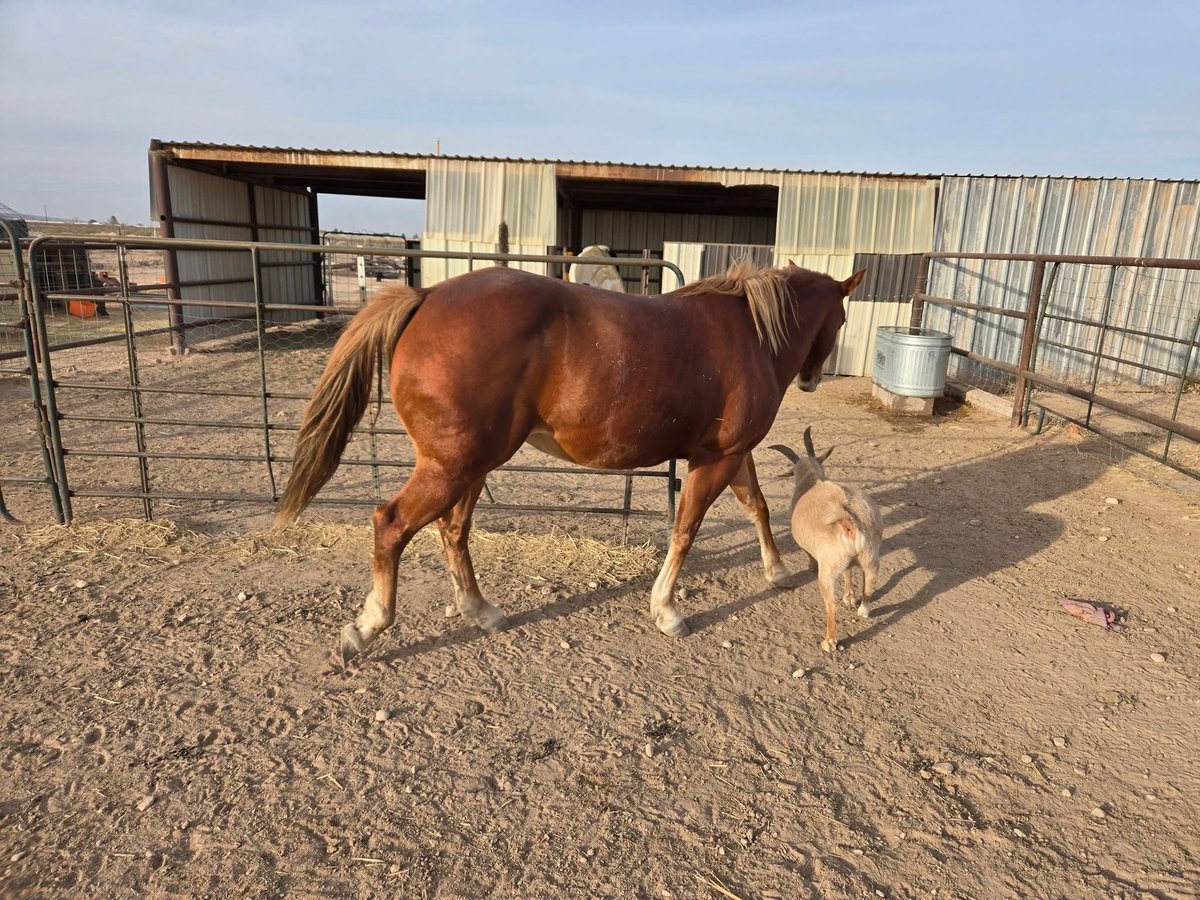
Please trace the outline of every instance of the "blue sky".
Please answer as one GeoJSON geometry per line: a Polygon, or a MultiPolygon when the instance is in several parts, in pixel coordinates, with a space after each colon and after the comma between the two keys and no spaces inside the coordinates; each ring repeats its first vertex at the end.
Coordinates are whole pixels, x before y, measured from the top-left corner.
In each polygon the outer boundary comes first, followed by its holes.
{"type": "MultiPolygon", "coordinates": [[[[440,142],[443,153],[715,166],[857,171],[1200,179],[1200,4],[1192,2],[888,3],[860,0],[812,2],[521,3],[473,2],[188,2],[0,0],[0,201],[22,212],[141,222],[149,220],[146,152],[151,139],[424,153],[440,142]]],[[[411,233],[422,229],[420,202],[322,198],[322,226],[411,233]]]]}

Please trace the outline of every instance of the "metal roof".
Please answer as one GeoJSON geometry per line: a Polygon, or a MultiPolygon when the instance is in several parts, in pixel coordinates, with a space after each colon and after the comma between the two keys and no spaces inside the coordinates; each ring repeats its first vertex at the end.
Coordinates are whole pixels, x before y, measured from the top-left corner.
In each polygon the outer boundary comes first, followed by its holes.
{"type": "Polygon", "coordinates": [[[310,148],[171,141],[152,139],[150,150],[179,151],[210,151],[218,153],[360,157],[414,161],[441,159],[477,162],[540,164],[575,167],[592,167],[675,172],[713,172],[720,171],[749,173],[855,175],[870,177],[906,179],[928,179],[942,177],[937,174],[864,172],[805,169],[779,169],[759,167],[713,166],[637,163],[589,160],[565,160],[555,159],[374,151],[328,148],[310,148]]]}
{"type": "Polygon", "coordinates": [[[1045,173],[1031,176],[1026,173],[916,173],[876,172],[818,169],[782,169],[758,167],[706,166],[688,164],[634,163],[599,161],[427,153],[411,153],[328,148],[306,148],[260,145],[229,144],[151,139],[150,150],[180,151],[210,151],[214,153],[316,155],[401,160],[415,163],[435,158],[479,162],[549,164],[571,167],[591,167],[668,172],[730,172],[774,174],[853,175],[876,178],[911,179],[938,179],[944,177],[971,178],[1010,178],[1014,177],[1067,178],[1078,181],[1142,181],[1164,183],[1188,182],[1188,179],[1129,177],[1109,175],[1081,176],[1068,173],[1045,173]]]}

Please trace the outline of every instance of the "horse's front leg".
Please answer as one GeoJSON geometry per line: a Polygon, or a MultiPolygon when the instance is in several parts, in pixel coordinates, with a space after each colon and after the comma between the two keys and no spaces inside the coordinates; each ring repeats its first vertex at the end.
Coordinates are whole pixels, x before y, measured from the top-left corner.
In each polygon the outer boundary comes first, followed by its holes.
{"type": "Polygon", "coordinates": [[[679,637],[687,635],[690,630],[674,603],[674,589],[680,571],[708,508],[728,485],[742,464],[742,457],[734,455],[699,464],[689,461],[689,467],[666,559],[652,589],[650,610],[658,628],[666,634],[679,637]]]}
{"type": "Polygon", "coordinates": [[[731,489],[755,525],[760,547],[765,576],[769,582],[776,586],[786,586],[790,574],[782,563],[771,529],[769,510],[760,488],[752,455],[747,453],[730,484],[731,489]]]}

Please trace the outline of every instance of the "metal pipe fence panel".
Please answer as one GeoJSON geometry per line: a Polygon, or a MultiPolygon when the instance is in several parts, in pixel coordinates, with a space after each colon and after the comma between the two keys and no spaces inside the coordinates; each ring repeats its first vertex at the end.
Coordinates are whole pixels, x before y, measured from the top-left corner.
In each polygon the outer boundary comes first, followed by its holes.
{"type": "Polygon", "coordinates": [[[954,349],[949,377],[1012,399],[1014,424],[1035,421],[1039,429],[1049,417],[1096,432],[1123,450],[1152,458],[1194,478],[1200,478],[1200,261],[1051,255],[932,253],[928,255],[928,293],[919,290],[912,322],[952,333],[954,349]],[[1009,261],[1033,265],[1033,274],[1024,288],[980,290],[988,262],[1009,261]],[[984,296],[1002,299],[1004,306],[984,305],[970,299],[984,296]],[[1004,341],[980,340],[981,333],[1006,333],[1004,341]]]}
{"type": "MultiPolygon", "coordinates": [[[[70,239],[36,239],[30,246],[32,281],[31,337],[43,356],[35,382],[42,391],[48,468],[66,520],[77,514],[132,515],[190,514],[216,509],[268,511],[284,488],[301,414],[341,330],[371,294],[387,285],[374,282],[352,299],[322,297],[318,303],[297,303],[272,292],[272,280],[264,276],[263,253],[280,251],[270,242],[208,242],[146,238],[111,241],[104,251],[113,254],[114,282],[100,294],[39,289],[39,243],[71,243],[70,239]],[[250,276],[244,299],[202,299],[178,284],[170,293],[164,279],[150,289],[132,261],[142,252],[193,251],[199,246],[244,255],[250,276]],[[102,296],[109,316],[91,332],[55,330],[60,306],[85,298],[102,296]]],[[[613,472],[567,467],[527,447],[490,476],[479,510],[604,513],[623,517],[673,517],[677,482],[674,463],[655,469],[613,472]]],[[[342,466],[317,498],[320,506],[376,506],[401,487],[400,471],[412,465],[413,448],[393,408],[378,387],[368,412],[348,445],[342,466]]],[[[339,261],[368,256],[420,260],[425,254],[415,248],[287,245],[292,252],[335,261],[322,267],[334,272],[339,261]]],[[[473,254],[472,263],[504,259],[500,254],[473,254]]],[[[532,262],[570,262],[570,257],[537,257],[532,262]]]]}

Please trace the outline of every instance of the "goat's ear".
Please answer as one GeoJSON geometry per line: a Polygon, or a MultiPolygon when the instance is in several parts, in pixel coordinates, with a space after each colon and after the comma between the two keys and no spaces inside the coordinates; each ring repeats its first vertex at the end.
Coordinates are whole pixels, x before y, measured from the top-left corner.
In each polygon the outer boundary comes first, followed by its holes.
{"type": "Polygon", "coordinates": [[[819,458],[818,456],[818,462],[823,464],[829,457],[832,453],[834,448],[831,447],[824,452],[819,458]]]}

